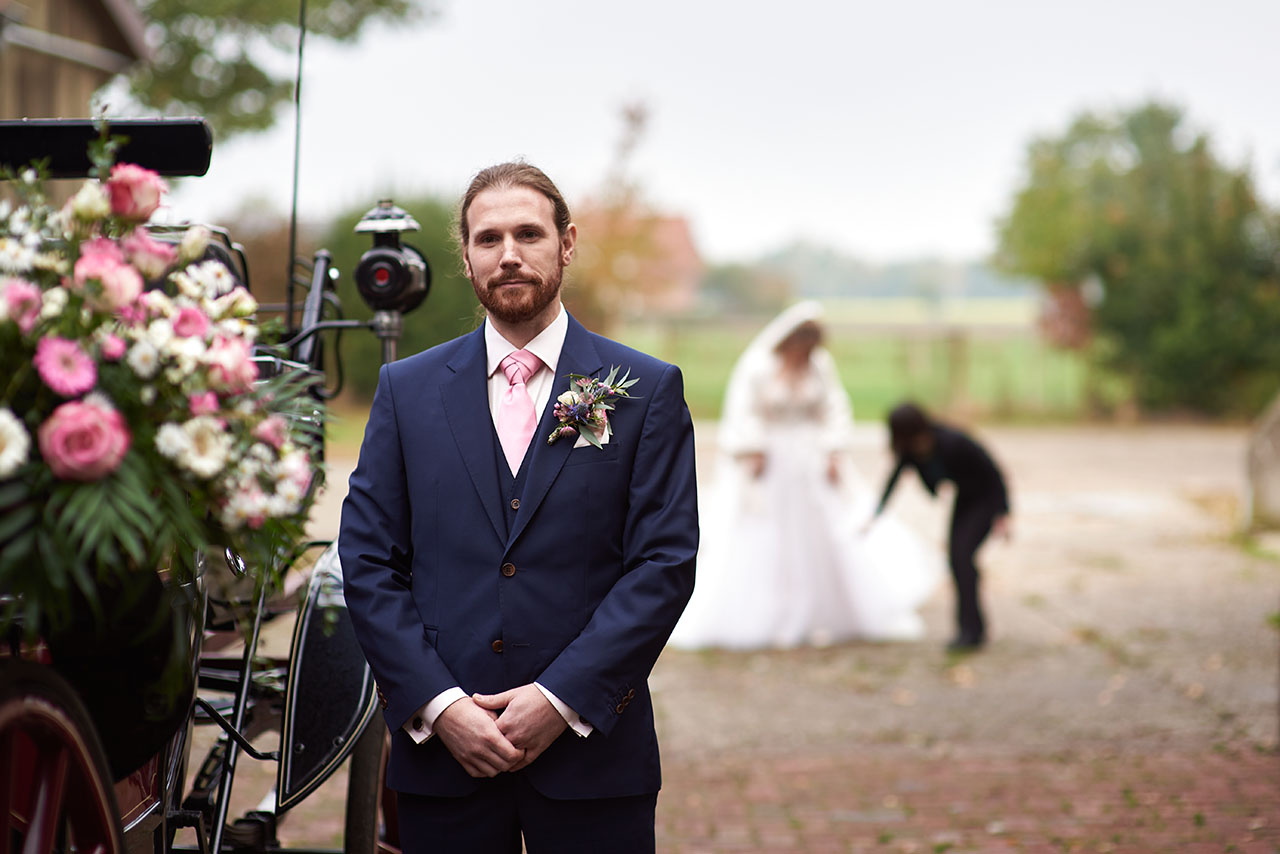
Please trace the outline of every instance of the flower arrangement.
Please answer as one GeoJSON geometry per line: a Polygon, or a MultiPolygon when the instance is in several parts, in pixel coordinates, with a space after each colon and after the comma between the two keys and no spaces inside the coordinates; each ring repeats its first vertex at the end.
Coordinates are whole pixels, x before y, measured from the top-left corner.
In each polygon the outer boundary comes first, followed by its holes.
{"type": "Polygon", "coordinates": [[[598,448],[613,434],[608,415],[615,408],[611,401],[616,397],[627,398],[631,396],[628,391],[639,380],[629,378],[629,369],[621,379],[616,378],[620,367],[614,365],[605,379],[574,374],[569,375],[571,388],[559,396],[553,408],[553,413],[560,423],[550,434],[547,444],[552,444],[562,437],[581,434],[587,442],[598,448]]]}
{"type": "Polygon", "coordinates": [[[286,375],[260,381],[253,355],[258,332],[255,300],[223,263],[209,256],[209,231],[195,226],[168,241],[145,226],[168,188],[156,173],[130,164],[111,165],[116,142],[103,138],[92,145],[93,176],[63,207],[49,205],[38,167],[4,175],[17,201],[0,201],[0,556],[0,628],[19,618],[28,629],[66,623],[72,598],[80,595],[96,609],[103,584],[121,588],[131,576],[159,571],[190,579],[199,552],[237,551],[262,585],[278,580],[282,560],[301,538],[318,472],[311,449],[322,427],[320,409],[303,384],[286,375]]]}

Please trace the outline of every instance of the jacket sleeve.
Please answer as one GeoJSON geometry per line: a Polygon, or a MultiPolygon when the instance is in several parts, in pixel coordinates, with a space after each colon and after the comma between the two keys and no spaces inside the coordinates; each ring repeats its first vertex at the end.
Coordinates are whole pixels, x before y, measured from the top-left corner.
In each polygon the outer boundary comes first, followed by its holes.
{"type": "Polygon", "coordinates": [[[906,459],[900,456],[897,460],[895,467],[887,480],[874,515],[878,516],[883,512],[901,474],[907,464],[906,459]]]}
{"type": "Polygon", "coordinates": [[[411,549],[408,488],[389,366],[382,366],[356,469],[351,476],[348,494],[343,504],[339,537],[339,552],[344,578],[344,592],[353,627],[386,702],[385,719],[392,731],[398,729],[421,707],[444,690],[459,685],[424,634],[423,624],[411,592],[411,549]]]}
{"type": "Polygon", "coordinates": [[[673,366],[668,366],[657,383],[646,410],[631,477],[623,539],[623,573],[597,607],[581,634],[554,659],[537,680],[606,737],[618,720],[615,707],[637,686],[643,685],[692,593],[699,536],[697,509],[693,425],[683,397],[681,373],[673,366]]]}

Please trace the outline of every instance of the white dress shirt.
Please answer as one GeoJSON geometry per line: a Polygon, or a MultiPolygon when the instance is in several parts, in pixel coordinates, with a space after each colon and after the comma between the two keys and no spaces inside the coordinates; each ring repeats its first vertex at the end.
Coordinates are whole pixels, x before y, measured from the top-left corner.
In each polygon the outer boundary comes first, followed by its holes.
{"type": "MultiPolygon", "coordinates": [[[[526,388],[534,404],[534,410],[539,418],[549,400],[557,380],[556,370],[568,327],[568,316],[561,304],[557,317],[523,348],[537,356],[543,363],[542,367],[526,381],[526,388]]],[[[509,386],[505,376],[499,369],[500,362],[519,348],[508,342],[486,319],[484,327],[488,380],[487,387],[491,416],[496,428],[500,399],[509,386]]],[[[451,704],[468,696],[461,688],[456,686],[438,694],[422,707],[403,727],[418,744],[432,737],[435,720],[451,704]]],[[[543,686],[535,682],[536,686],[563,717],[572,730],[582,737],[589,736],[593,728],[568,706],[543,686]]]]}

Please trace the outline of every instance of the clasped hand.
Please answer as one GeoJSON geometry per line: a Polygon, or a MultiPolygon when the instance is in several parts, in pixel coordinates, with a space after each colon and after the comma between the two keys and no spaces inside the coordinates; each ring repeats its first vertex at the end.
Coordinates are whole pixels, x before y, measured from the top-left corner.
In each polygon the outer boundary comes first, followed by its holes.
{"type": "Polygon", "coordinates": [[[434,729],[450,752],[472,777],[493,777],[502,772],[520,770],[534,761],[567,727],[565,720],[535,685],[529,684],[494,695],[475,694],[452,703],[437,718],[434,729]]]}

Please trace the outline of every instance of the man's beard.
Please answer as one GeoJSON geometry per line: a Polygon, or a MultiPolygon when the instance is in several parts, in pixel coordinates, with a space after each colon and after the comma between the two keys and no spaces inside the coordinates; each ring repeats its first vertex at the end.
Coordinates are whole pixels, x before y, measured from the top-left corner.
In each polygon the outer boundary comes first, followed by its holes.
{"type": "Polygon", "coordinates": [[[522,275],[503,274],[484,284],[471,280],[478,299],[487,312],[499,321],[510,324],[520,324],[535,318],[557,299],[562,280],[564,265],[560,264],[551,278],[545,279],[533,272],[522,275]],[[510,281],[526,281],[531,284],[517,288],[498,287],[510,281]]]}

